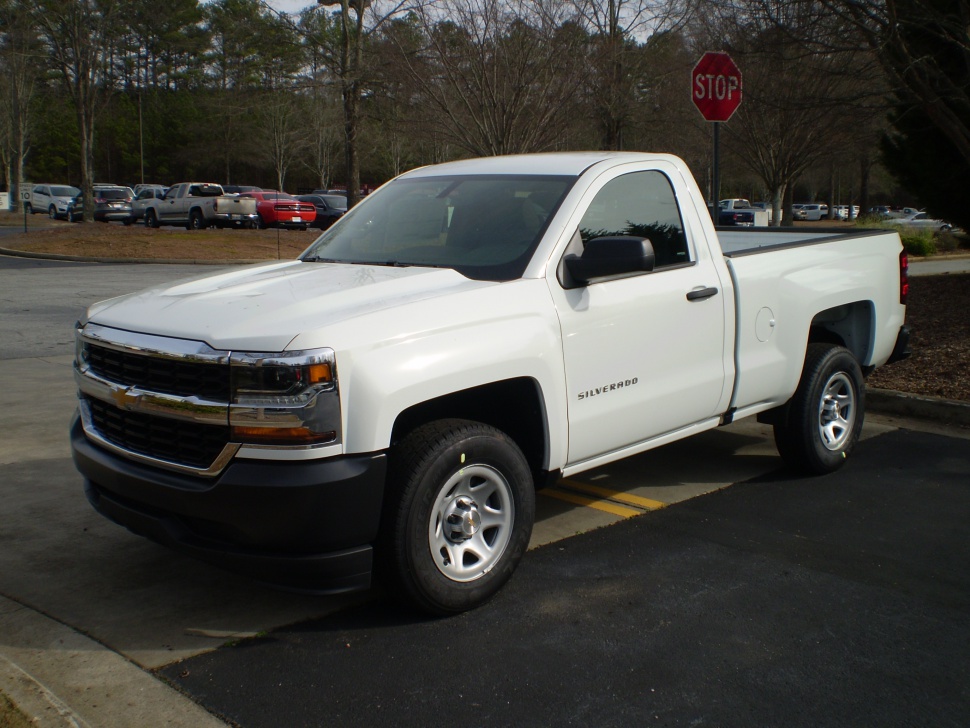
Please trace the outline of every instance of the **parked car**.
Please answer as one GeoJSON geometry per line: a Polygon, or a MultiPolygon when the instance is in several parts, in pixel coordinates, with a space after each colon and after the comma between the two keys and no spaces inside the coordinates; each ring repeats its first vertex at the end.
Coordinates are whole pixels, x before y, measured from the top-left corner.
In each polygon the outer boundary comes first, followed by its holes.
{"type": "Polygon", "coordinates": [[[854,220],[859,217],[860,209],[858,205],[838,205],[834,207],[834,219],[846,221],[849,220],[854,220]]]}
{"type": "Polygon", "coordinates": [[[240,195],[226,195],[220,184],[202,182],[183,182],[175,185],[169,189],[161,199],[155,198],[146,198],[144,214],[145,226],[155,228],[164,225],[185,225],[188,230],[203,229],[211,225],[218,227],[232,226],[245,227],[251,226],[257,218],[255,202],[240,195]]]}
{"type": "Polygon", "coordinates": [[[37,184],[32,188],[30,201],[25,203],[25,209],[28,214],[47,212],[51,219],[68,218],[68,205],[73,198],[81,192],[78,188],[66,185],[37,184]]]}
{"type": "Polygon", "coordinates": [[[149,186],[145,185],[140,191],[137,191],[134,199],[131,204],[132,210],[130,217],[124,221],[124,225],[130,225],[145,218],[145,211],[152,201],[164,199],[166,193],[169,188],[161,186],[149,186]]]}
{"type": "Polygon", "coordinates": [[[312,226],[322,229],[326,229],[347,212],[347,204],[346,197],[335,195],[312,194],[297,196],[296,200],[313,204],[316,210],[316,218],[312,226]]]}
{"type": "MultiPolygon", "coordinates": [[[[387,592],[433,615],[453,614],[482,604],[508,580],[529,544],[535,513],[535,489],[751,415],[773,426],[779,453],[789,466],[820,476],[850,462],[865,419],[865,372],[908,354],[906,253],[893,230],[778,231],[765,235],[737,228],[719,233],[700,211],[705,203],[687,165],[673,155],[603,152],[463,160],[407,173],[382,187],[295,260],[243,267],[94,304],[77,325],[74,372],[79,398],[71,429],[72,452],[89,503],[110,520],[171,548],[295,589],[337,592],[371,587],[372,572],[386,577],[387,592]]],[[[177,569],[181,563],[156,559],[154,570],[177,569]]]]}
{"type": "Polygon", "coordinates": [[[241,194],[240,197],[251,197],[257,201],[258,227],[284,227],[305,230],[316,220],[316,209],[314,205],[306,202],[302,202],[295,197],[284,192],[272,191],[255,191],[241,194]]]}
{"type": "Polygon", "coordinates": [[[124,221],[130,218],[132,211],[132,201],[134,197],[134,191],[127,187],[114,186],[110,187],[95,187],[93,191],[94,203],[94,220],[103,222],[116,221],[124,221]]]}
{"type": "Polygon", "coordinates": [[[793,204],[793,218],[797,220],[816,221],[824,219],[828,216],[828,204],[804,203],[797,207],[793,204]]]}
{"type": "Polygon", "coordinates": [[[925,229],[929,229],[939,232],[951,232],[953,229],[953,225],[945,221],[930,217],[928,213],[924,212],[920,212],[904,217],[899,217],[888,220],[891,224],[903,228],[916,230],[925,229]]]}
{"type": "Polygon", "coordinates": [[[732,198],[719,201],[718,225],[722,226],[765,227],[769,225],[769,215],[765,210],[753,207],[747,199],[732,198]]]}

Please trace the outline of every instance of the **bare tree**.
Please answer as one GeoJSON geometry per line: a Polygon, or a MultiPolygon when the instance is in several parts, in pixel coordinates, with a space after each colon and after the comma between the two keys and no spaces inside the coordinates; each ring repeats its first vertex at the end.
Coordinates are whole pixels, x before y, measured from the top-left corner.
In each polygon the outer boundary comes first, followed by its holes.
{"type": "Polygon", "coordinates": [[[970,165],[970,88],[966,83],[966,70],[970,63],[970,2],[963,0],[944,2],[937,0],[821,0],[821,4],[829,11],[844,20],[859,35],[864,41],[877,55],[896,89],[902,91],[915,100],[937,128],[956,148],[966,162],[970,165]],[[954,68],[963,69],[959,74],[954,73],[954,68]]]}
{"type": "Polygon", "coordinates": [[[828,167],[834,155],[845,155],[845,150],[852,148],[853,128],[880,112],[863,102],[870,95],[864,83],[871,68],[871,56],[849,48],[819,52],[818,41],[838,36],[840,25],[837,19],[824,16],[812,3],[779,3],[762,0],[732,0],[710,6],[706,25],[699,35],[702,43],[712,44],[717,37],[742,68],[744,83],[744,102],[726,127],[726,141],[737,159],[760,178],[771,198],[774,224],[790,220],[790,188],[803,172],[824,159],[828,167]]]}
{"type": "Polygon", "coordinates": [[[33,19],[49,47],[52,60],[61,73],[66,88],[75,106],[81,149],[81,169],[85,222],[93,221],[93,188],[95,122],[98,106],[107,90],[108,70],[108,53],[114,38],[114,24],[118,3],[114,0],[36,0],[33,4],[33,19]]]}
{"type": "Polygon", "coordinates": [[[601,146],[605,149],[624,149],[626,132],[643,116],[637,100],[647,94],[654,81],[649,55],[646,51],[645,40],[652,35],[676,29],[688,16],[689,4],[673,0],[573,0],[579,14],[582,26],[590,35],[588,87],[586,93],[601,134],[601,146]]]}
{"type": "Polygon", "coordinates": [[[343,106],[344,141],[348,207],[355,205],[360,199],[360,160],[359,139],[362,117],[361,107],[368,77],[368,69],[365,63],[365,49],[371,38],[387,21],[420,5],[423,0],[395,0],[374,4],[369,0],[316,0],[320,6],[340,7],[333,16],[319,9],[310,9],[304,13],[301,24],[306,34],[306,40],[320,56],[340,89],[343,106]]]}
{"type": "Polygon", "coordinates": [[[303,104],[303,140],[302,153],[299,157],[301,165],[313,174],[317,188],[324,189],[331,187],[340,147],[341,111],[340,101],[322,84],[314,82],[309,92],[301,97],[303,104]]]}
{"type": "Polygon", "coordinates": [[[494,155],[535,151],[554,148],[565,133],[582,82],[584,34],[561,3],[524,0],[503,3],[498,0],[446,0],[436,6],[437,12],[422,12],[420,20],[426,46],[417,53],[402,53],[402,61],[415,79],[420,81],[421,99],[433,110],[432,127],[444,138],[474,155],[494,155]]]}
{"type": "Polygon", "coordinates": [[[19,207],[20,189],[24,181],[24,166],[30,145],[31,103],[39,70],[44,67],[44,61],[35,32],[29,22],[29,13],[20,0],[7,0],[0,5],[0,86],[4,91],[0,96],[0,161],[4,169],[6,185],[9,192],[9,210],[19,207]]]}

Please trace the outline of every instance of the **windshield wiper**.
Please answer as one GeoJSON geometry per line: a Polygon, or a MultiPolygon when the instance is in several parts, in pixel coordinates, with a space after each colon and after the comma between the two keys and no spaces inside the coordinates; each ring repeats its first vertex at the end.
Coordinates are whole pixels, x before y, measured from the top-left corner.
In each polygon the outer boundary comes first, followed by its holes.
{"type": "Polygon", "coordinates": [[[303,262],[314,263],[318,262],[329,263],[340,263],[345,262],[334,259],[326,258],[319,256],[310,256],[299,259],[303,262]]]}

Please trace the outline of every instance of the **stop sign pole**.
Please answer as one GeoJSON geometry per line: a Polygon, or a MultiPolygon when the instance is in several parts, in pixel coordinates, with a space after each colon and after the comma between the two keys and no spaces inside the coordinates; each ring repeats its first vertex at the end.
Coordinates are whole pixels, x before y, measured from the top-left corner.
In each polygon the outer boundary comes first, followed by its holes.
{"type": "Polygon", "coordinates": [[[712,183],[710,192],[714,208],[711,214],[717,223],[717,207],[720,195],[719,142],[720,124],[730,119],[741,103],[742,95],[742,84],[741,73],[737,66],[727,53],[709,51],[704,54],[695,66],[692,72],[691,93],[693,102],[705,119],[713,124],[713,166],[712,183]]]}

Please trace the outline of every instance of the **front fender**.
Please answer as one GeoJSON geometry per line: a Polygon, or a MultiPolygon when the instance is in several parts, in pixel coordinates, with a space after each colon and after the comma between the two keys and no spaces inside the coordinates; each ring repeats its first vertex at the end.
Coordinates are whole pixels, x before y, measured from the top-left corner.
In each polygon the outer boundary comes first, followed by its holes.
{"type": "Polygon", "coordinates": [[[562,350],[559,321],[543,280],[522,280],[414,303],[392,311],[380,311],[350,322],[359,340],[361,331],[373,332],[368,341],[335,348],[340,391],[345,453],[377,452],[389,447],[395,422],[400,413],[414,406],[467,389],[508,379],[528,378],[537,383],[545,409],[544,418],[548,446],[545,467],[559,467],[566,453],[567,427],[562,350]]]}

